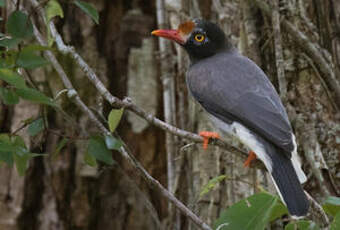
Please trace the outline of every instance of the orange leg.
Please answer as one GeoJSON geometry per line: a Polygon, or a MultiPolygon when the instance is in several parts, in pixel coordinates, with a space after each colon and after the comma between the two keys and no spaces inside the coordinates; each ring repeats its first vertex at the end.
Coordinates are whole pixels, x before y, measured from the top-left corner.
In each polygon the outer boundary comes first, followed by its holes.
{"type": "Polygon", "coordinates": [[[249,167],[252,161],[256,159],[257,158],[255,153],[253,151],[249,151],[249,154],[247,159],[244,163],[244,167],[249,167]]]}
{"type": "Polygon", "coordinates": [[[217,139],[220,138],[219,134],[214,132],[204,131],[202,131],[198,134],[203,137],[203,149],[207,149],[210,137],[211,138],[217,139]]]}

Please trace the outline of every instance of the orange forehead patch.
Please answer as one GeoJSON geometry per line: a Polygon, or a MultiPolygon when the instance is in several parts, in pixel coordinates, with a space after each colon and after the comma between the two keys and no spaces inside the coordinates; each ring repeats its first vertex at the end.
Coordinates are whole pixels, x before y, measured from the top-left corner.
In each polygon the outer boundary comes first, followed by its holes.
{"type": "Polygon", "coordinates": [[[179,25],[178,30],[180,33],[187,34],[191,33],[195,26],[195,23],[191,21],[186,21],[188,22],[185,22],[179,25]]]}

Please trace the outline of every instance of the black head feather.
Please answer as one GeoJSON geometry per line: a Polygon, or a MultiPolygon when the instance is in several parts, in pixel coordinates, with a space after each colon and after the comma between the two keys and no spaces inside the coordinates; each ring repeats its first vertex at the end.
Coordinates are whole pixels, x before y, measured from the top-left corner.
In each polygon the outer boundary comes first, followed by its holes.
{"type": "MultiPolygon", "coordinates": [[[[231,44],[226,38],[224,32],[220,28],[220,27],[215,24],[211,22],[206,21],[202,19],[196,19],[192,21],[195,23],[195,26],[185,43],[184,42],[183,46],[188,53],[192,62],[196,62],[200,60],[214,55],[220,52],[227,50],[231,48],[231,44]],[[197,41],[194,36],[204,36],[203,41],[197,41]]],[[[201,39],[203,37],[197,37],[201,39]]]]}

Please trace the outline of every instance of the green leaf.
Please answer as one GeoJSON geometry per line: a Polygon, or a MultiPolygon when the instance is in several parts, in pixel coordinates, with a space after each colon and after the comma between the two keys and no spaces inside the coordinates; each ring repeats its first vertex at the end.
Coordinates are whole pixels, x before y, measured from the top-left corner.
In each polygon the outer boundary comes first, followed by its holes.
{"type": "Polygon", "coordinates": [[[33,34],[33,27],[28,15],[21,11],[14,11],[9,17],[6,26],[8,33],[14,38],[28,38],[32,36],[33,34]]]}
{"type": "Polygon", "coordinates": [[[315,223],[310,221],[300,220],[300,221],[289,223],[290,224],[286,225],[285,230],[318,230],[320,229],[315,223]]]}
{"type": "Polygon", "coordinates": [[[111,151],[107,148],[104,140],[103,137],[99,136],[93,136],[95,137],[91,137],[88,143],[88,145],[87,152],[96,159],[105,163],[109,165],[112,165],[113,163],[112,155],[111,151]]]}
{"type": "Polygon", "coordinates": [[[2,161],[6,163],[10,166],[14,165],[13,164],[13,158],[12,151],[7,151],[9,150],[5,148],[1,148],[1,145],[5,145],[7,148],[7,145],[10,145],[11,141],[9,135],[7,134],[2,133],[1,135],[0,133],[0,161],[2,161]]]}
{"type": "Polygon", "coordinates": [[[5,5],[5,1],[4,0],[0,0],[0,7],[4,7],[5,5]]]}
{"type": "Polygon", "coordinates": [[[105,135],[105,143],[107,148],[111,150],[116,150],[120,151],[119,150],[122,145],[122,142],[119,140],[110,135],[105,135]]]}
{"type": "MultiPolygon", "coordinates": [[[[5,133],[0,133],[0,144],[2,142],[6,143],[10,143],[11,141],[9,134],[5,133]]],[[[0,150],[1,152],[1,148],[0,150]]]]}
{"type": "Polygon", "coordinates": [[[64,16],[63,10],[62,8],[57,0],[50,0],[47,5],[45,9],[47,22],[47,38],[48,46],[50,47],[53,45],[54,39],[51,34],[50,28],[48,25],[50,21],[53,17],[60,16],[62,19],[64,16]]]}
{"type": "Polygon", "coordinates": [[[97,162],[95,157],[91,155],[87,152],[86,151],[84,158],[84,162],[88,165],[92,167],[97,167],[97,162]]]}
{"type": "Polygon", "coordinates": [[[44,121],[42,118],[40,118],[36,120],[31,123],[28,127],[28,134],[31,136],[36,136],[38,134],[45,128],[44,121]]]}
{"type": "Polygon", "coordinates": [[[23,140],[20,136],[16,136],[12,137],[8,136],[8,134],[2,134],[0,140],[0,151],[15,153],[22,154],[27,153],[28,151],[23,140]]]}
{"type": "Polygon", "coordinates": [[[0,69],[0,80],[2,80],[8,83],[9,84],[14,86],[19,89],[22,88],[26,88],[25,80],[18,74],[12,71],[13,70],[5,69],[0,69]]]}
{"type": "Polygon", "coordinates": [[[121,119],[121,118],[124,110],[123,108],[121,109],[112,109],[108,117],[108,122],[110,131],[113,132],[114,132],[118,125],[121,119]]]}
{"type": "Polygon", "coordinates": [[[29,155],[25,156],[19,156],[15,154],[14,155],[14,159],[15,165],[20,176],[23,176],[28,167],[28,162],[30,158],[29,155]]]}
{"type": "Polygon", "coordinates": [[[27,152],[26,154],[19,156],[21,155],[14,154],[14,161],[18,172],[20,176],[23,176],[25,173],[28,167],[29,160],[34,157],[41,156],[45,156],[44,154],[40,154],[32,153],[27,152]]]}
{"type": "Polygon", "coordinates": [[[221,175],[219,176],[218,176],[209,180],[207,184],[203,186],[200,193],[200,197],[202,197],[216,187],[217,184],[224,180],[227,176],[225,175],[221,175]]]}
{"type": "Polygon", "coordinates": [[[30,153],[26,146],[22,137],[18,136],[13,136],[11,142],[12,140],[12,144],[15,148],[15,150],[13,153],[14,162],[18,172],[20,176],[23,176],[28,167],[28,163],[31,158],[38,156],[43,156],[43,154],[40,154],[30,153]]]}
{"type": "Polygon", "coordinates": [[[233,205],[229,208],[223,212],[214,225],[214,229],[225,230],[234,230],[238,229],[247,230],[263,230],[269,222],[271,214],[279,198],[266,193],[259,193],[242,200],[233,205]]]}
{"type": "Polygon", "coordinates": [[[12,166],[14,161],[13,160],[13,156],[11,152],[7,151],[0,151],[0,162],[2,161],[6,163],[10,166],[12,166]]]}
{"type": "Polygon", "coordinates": [[[282,201],[278,199],[271,213],[269,220],[271,222],[284,215],[288,214],[288,210],[286,206],[282,203],[282,201]]]}
{"type": "Polygon", "coordinates": [[[0,97],[4,103],[4,104],[9,105],[13,105],[19,103],[19,98],[18,96],[13,90],[4,88],[0,88],[0,97]]]}
{"type": "Polygon", "coordinates": [[[23,175],[26,169],[27,169],[28,161],[32,157],[40,155],[41,154],[36,154],[30,153],[26,147],[23,139],[19,136],[15,136],[11,137],[7,134],[1,134],[0,137],[0,160],[6,162],[8,165],[12,166],[14,162],[18,171],[20,175],[23,175]]]}
{"type": "Polygon", "coordinates": [[[20,67],[28,69],[33,69],[39,67],[45,66],[45,65],[49,64],[49,61],[48,61],[44,58],[35,54],[34,55],[34,51],[28,51],[23,50],[23,51],[19,53],[16,64],[19,68],[20,67]]]}
{"type": "Polygon", "coordinates": [[[15,66],[15,62],[16,60],[11,57],[5,56],[4,58],[0,59],[0,69],[5,69],[14,68],[15,66]]]}
{"type": "Polygon", "coordinates": [[[56,158],[59,154],[62,148],[66,145],[69,140],[67,138],[63,138],[59,143],[57,146],[56,150],[55,151],[52,156],[52,159],[56,159],[56,158]]]}
{"type": "Polygon", "coordinates": [[[19,53],[15,50],[9,50],[1,52],[0,50],[0,54],[2,58],[0,58],[0,69],[11,69],[15,67],[15,64],[18,54],[19,53]]]}
{"type": "Polygon", "coordinates": [[[76,5],[83,11],[88,15],[94,20],[96,24],[99,24],[99,16],[97,11],[92,4],[87,3],[79,0],[74,1],[75,6],[76,5]]]}
{"type": "Polygon", "coordinates": [[[51,34],[50,28],[48,26],[47,31],[47,44],[49,47],[53,47],[52,46],[54,42],[54,39],[51,34]]]}
{"type": "Polygon", "coordinates": [[[44,46],[36,44],[30,44],[32,45],[28,45],[23,48],[22,51],[27,52],[40,51],[44,51],[48,50],[53,51],[54,49],[50,47],[46,46],[44,46]]]}
{"type": "Polygon", "coordinates": [[[24,141],[22,137],[20,136],[14,136],[13,138],[12,136],[12,141],[14,144],[15,145],[21,147],[26,148],[25,142],[24,141]]]}
{"type": "Polygon", "coordinates": [[[340,228],[340,212],[338,212],[335,216],[331,225],[331,229],[329,230],[339,230],[340,228]]]}
{"type": "Polygon", "coordinates": [[[60,16],[62,19],[64,16],[63,10],[62,8],[57,0],[50,0],[46,6],[45,10],[46,14],[47,24],[53,17],[60,16]]]}
{"type": "Polygon", "coordinates": [[[0,40],[0,47],[5,47],[9,49],[13,48],[19,44],[22,40],[23,39],[15,38],[4,38],[0,40]]]}
{"type": "Polygon", "coordinates": [[[16,136],[12,137],[12,143],[14,147],[15,145],[15,149],[14,153],[20,156],[25,156],[23,155],[29,154],[29,150],[27,149],[25,144],[23,138],[19,136],[16,136]]]}
{"type": "Polygon", "coordinates": [[[334,217],[340,210],[340,199],[339,197],[329,196],[325,201],[323,205],[323,208],[326,213],[334,217]]]}
{"type": "Polygon", "coordinates": [[[16,151],[16,147],[15,146],[14,147],[12,143],[2,142],[0,140],[0,151],[9,152],[14,152],[16,151]]]}
{"type": "Polygon", "coordinates": [[[34,102],[42,104],[50,105],[51,106],[56,106],[55,102],[50,98],[44,95],[44,94],[37,90],[30,88],[23,88],[21,89],[17,89],[16,92],[21,98],[34,102]]]}
{"type": "Polygon", "coordinates": [[[18,55],[16,62],[16,66],[24,68],[31,69],[47,65],[50,62],[46,60],[46,59],[39,55],[34,54],[38,51],[53,50],[51,47],[33,44],[25,47],[24,47],[18,55]]]}

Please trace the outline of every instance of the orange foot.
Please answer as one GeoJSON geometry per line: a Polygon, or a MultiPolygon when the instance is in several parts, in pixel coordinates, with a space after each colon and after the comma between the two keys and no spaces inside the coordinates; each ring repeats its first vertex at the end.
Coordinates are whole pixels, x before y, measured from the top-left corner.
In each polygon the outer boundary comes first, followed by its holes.
{"type": "Polygon", "coordinates": [[[198,134],[203,137],[203,149],[207,149],[210,137],[211,138],[217,139],[220,138],[219,134],[215,132],[203,131],[202,131],[198,134]]]}
{"type": "Polygon", "coordinates": [[[244,163],[244,167],[249,167],[252,161],[256,159],[257,158],[255,153],[253,151],[249,151],[249,154],[247,159],[244,163]]]}

